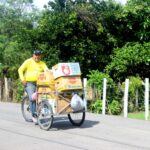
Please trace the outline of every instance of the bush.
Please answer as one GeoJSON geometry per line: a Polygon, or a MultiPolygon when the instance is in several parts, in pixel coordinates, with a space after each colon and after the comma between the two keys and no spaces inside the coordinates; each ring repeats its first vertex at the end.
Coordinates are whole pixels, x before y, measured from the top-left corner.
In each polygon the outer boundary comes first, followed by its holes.
{"type": "Polygon", "coordinates": [[[108,112],[109,114],[118,115],[121,113],[122,109],[121,105],[117,100],[113,100],[108,106],[108,112]]]}
{"type": "Polygon", "coordinates": [[[107,86],[110,87],[114,84],[113,81],[108,74],[103,73],[97,70],[93,70],[89,72],[91,73],[86,76],[89,78],[88,81],[88,85],[91,86],[95,85],[98,90],[102,91],[103,87],[103,81],[105,77],[108,81],[107,82],[107,86]]]}
{"type": "Polygon", "coordinates": [[[107,88],[112,88],[114,86],[114,82],[113,81],[108,74],[103,73],[97,70],[93,70],[89,72],[91,73],[87,75],[88,79],[88,83],[87,83],[89,87],[90,87],[94,88],[95,94],[94,92],[95,98],[96,99],[101,99],[102,94],[103,90],[103,82],[105,77],[107,80],[107,88]]]}
{"type": "Polygon", "coordinates": [[[93,102],[95,103],[92,102],[89,106],[90,111],[96,113],[102,113],[102,100],[98,99],[93,102]]]}
{"type": "Polygon", "coordinates": [[[21,102],[23,94],[24,94],[24,88],[21,82],[19,81],[21,80],[16,80],[14,84],[14,88],[15,92],[14,99],[15,102],[21,102]]]}

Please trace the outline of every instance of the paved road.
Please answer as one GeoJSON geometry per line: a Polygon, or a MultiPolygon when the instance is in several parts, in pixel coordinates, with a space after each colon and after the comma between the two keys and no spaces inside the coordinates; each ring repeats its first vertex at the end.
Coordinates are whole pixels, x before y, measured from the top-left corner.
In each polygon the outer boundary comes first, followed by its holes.
{"type": "Polygon", "coordinates": [[[67,116],[60,116],[56,118],[50,131],[45,131],[40,129],[39,126],[35,125],[32,123],[28,123],[23,120],[20,109],[20,104],[6,103],[0,103],[0,150],[150,150],[150,122],[148,121],[135,120],[131,119],[126,119],[121,117],[113,116],[106,116],[88,113],[86,113],[86,119],[84,123],[81,127],[73,127],[68,120],[67,116]]]}

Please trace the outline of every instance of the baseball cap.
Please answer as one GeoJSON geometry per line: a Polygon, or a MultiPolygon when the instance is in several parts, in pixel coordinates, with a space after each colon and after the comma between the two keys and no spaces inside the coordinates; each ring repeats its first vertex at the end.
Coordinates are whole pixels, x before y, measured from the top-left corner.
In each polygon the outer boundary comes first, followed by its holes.
{"type": "Polygon", "coordinates": [[[37,55],[41,55],[42,54],[41,50],[35,50],[34,49],[33,54],[37,55]]]}

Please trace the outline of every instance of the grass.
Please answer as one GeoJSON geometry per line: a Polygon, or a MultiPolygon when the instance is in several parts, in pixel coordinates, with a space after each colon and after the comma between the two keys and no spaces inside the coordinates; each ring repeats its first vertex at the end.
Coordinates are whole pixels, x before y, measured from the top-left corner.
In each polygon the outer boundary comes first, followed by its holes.
{"type": "MultiPolygon", "coordinates": [[[[145,112],[143,111],[144,112],[140,112],[128,113],[128,118],[137,119],[145,120],[145,112]]],[[[149,115],[148,120],[150,120],[150,116],[149,115]]]]}

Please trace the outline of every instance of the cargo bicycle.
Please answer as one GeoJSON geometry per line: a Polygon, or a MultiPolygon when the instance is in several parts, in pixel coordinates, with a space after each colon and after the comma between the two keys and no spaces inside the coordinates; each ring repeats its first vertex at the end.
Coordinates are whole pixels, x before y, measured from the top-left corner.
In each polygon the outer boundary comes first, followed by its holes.
{"type": "MultiPolygon", "coordinates": [[[[85,119],[86,108],[86,104],[84,96],[84,91],[82,90],[74,90],[62,92],[58,92],[56,89],[56,91],[42,92],[37,92],[37,97],[38,97],[36,101],[37,116],[38,124],[39,125],[41,129],[48,130],[51,128],[55,116],[67,114],[68,118],[72,125],[77,126],[81,126],[83,123],[85,119]],[[74,96],[81,97],[82,100],[84,104],[84,107],[78,109],[78,108],[75,109],[71,107],[71,100],[74,96]],[[52,100],[49,100],[49,97],[53,97],[52,96],[56,98],[52,100]]],[[[25,121],[30,122],[32,121],[32,117],[31,115],[29,101],[28,96],[25,96],[22,101],[21,105],[21,109],[23,117],[24,117],[25,121]]],[[[40,88],[46,88],[48,87],[42,86],[37,87],[40,88]]]]}
{"type": "MultiPolygon", "coordinates": [[[[41,128],[45,130],[49,130],[53,124],[53,120],[55,116],[67,114],[69,120],[74,126],[78,126],[82,125],[85,119],[86,105],[85,92],[85,88],[84,88],[80,77],[81,73],[79,63],[60,63],[52,67],[52,71],[41,73],[39,74],[37,82],[37,91],[36,93],[37,95],[35,99],[36,101],[36,108],[38,123],[41,128]]],[[[31,115],[29,101],[28,97],[27,96],[23,98],[21,106],[22,114],[25,120],[29,122],[33,120],[31,120],[31,115]]]]}

